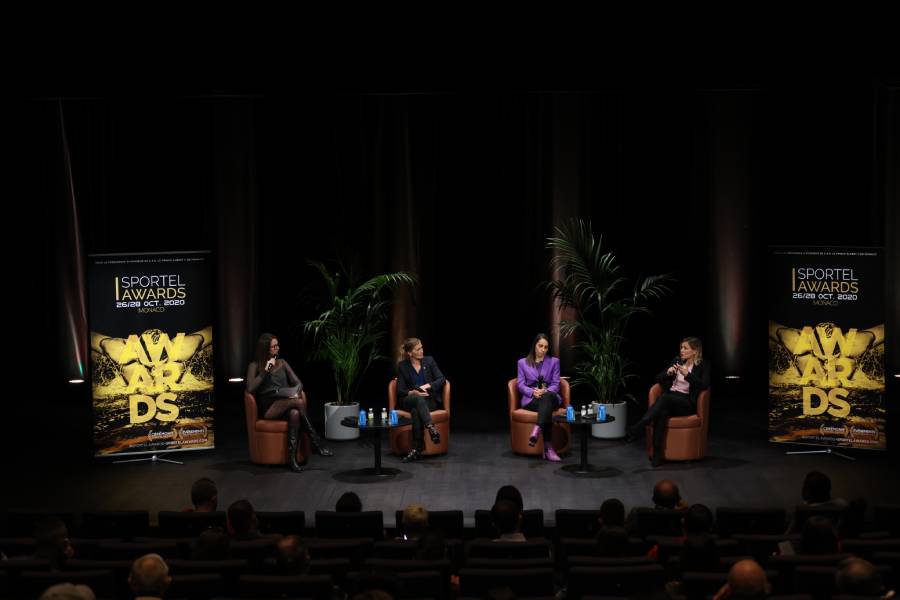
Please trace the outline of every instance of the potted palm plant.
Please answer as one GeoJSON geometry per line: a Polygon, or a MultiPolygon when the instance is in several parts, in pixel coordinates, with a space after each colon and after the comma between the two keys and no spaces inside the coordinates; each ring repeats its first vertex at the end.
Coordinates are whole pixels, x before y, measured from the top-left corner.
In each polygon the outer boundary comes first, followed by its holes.
{"type": "Polygon", "coordinates": [[[626,328],[630,319],[637,314],[650,314],[649,302],[659,299],[671,292],[670,284],[675,281],[671,274],[653,275],[637,278],[632,286],[621,273],[615,254],[601,250],[601,238],[594,238],[589,221],[574,219],[555,229],[555,236],[547,238],[546,247],[554,252],[549,265],[557,278],[546,283],[547,287],[559,302],[559,310],[574,309],[574,318],[560,321],[560,336],[567,337],[574,334],[576,342],[573,347],[579,360],[574,366],[573,386],[589,386],[595,405],[605,404],[606,414],[616,417],[613,424],[593,427],[595,437],[616,438],[624,436],[627,418],[627,400],[636,401],[626,388],[627,381],[632,377],[631,364],[623,352],[626,328]]]}
{"type": "Polygon", "coordinates": [[[391,299],[389,293],[402,284],[415,285],[415,276],[404,271],[378,275],[358,284],[354,273],[343,268],[334,274],[320,261],[307,261],[321,275],[327,288],[328,298],[319,308],[320,312],[317,318],[304,323],[304,333],[311,336],[315,346],[313,358],[327,360],[331,364],[335,382],[336,401],[325,403],[325,430],[327,439],[351,439],[359,436],[359,431],[339,424],[344,417],[358,414],[359,404],[353,400],[362,376],[374,362],[385,357],[379,351],[379,343],[386,334],[391,299]]]}

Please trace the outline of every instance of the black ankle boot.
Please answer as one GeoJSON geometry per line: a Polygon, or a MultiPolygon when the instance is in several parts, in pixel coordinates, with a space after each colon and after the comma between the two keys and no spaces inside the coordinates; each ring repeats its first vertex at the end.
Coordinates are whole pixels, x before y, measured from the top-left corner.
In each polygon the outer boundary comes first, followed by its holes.
{"type": "Polygon", "coordinates": [[[302,472],[302,467],[297,461],[297,451],[299,443],[299,438],[300,430],[299,426],[293,426],[289,425],[288,438],[288,465],[293,472],[302,472]]]}
{"type": "Polygon", "coordinates": [[[428,431],[432,443],[436,445],[440,444],[441,437],[436,427],[432,423],[432,425],[426,427],[428,431]]]}
{"type": "Polygon", "coordinates": [[[301,421],[310,437],[311,444],[316,452],[321,456],[333,456],[333,452],[325,446],[323,440],[315,430],[310,421],[306,412],[301,412],[301,421]]]}

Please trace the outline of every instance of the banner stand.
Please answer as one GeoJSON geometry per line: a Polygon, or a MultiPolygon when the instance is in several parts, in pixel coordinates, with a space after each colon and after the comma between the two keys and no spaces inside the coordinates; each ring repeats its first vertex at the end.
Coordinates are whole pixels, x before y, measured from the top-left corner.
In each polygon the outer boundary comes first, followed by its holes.
{"type": "Polygon", "coordinates": [[[851,461],[855,461],[855,458],[838,452],[833,451],[830,447],[826,449],[817,450],[797,451],[788,451],[784,453],[787,455],[818,454],[827,454],[837,456],[851,461]]]}
{"type": "Polygon", "coordinates": [[[155,463],[158,462],[164,462],[174,464],[183,465],[183,462],[165,458],[161,458],[156,454],[151,455],[153,456],[139,458],[122,460],[118,460],[112,461],[113,464],[124,463],[140,462],[147,461],[155,463]]]}

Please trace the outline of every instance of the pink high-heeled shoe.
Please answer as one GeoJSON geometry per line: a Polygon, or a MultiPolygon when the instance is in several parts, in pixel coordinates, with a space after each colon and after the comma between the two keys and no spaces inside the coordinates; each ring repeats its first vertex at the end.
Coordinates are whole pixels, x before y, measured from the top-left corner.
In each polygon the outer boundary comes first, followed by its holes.
{"type": "Polygon", "coordinates": [[[544,458],[548,461],[553,462],[560,462],[561,460],[555,451],[551,443],[545,442],[544,458]]]}

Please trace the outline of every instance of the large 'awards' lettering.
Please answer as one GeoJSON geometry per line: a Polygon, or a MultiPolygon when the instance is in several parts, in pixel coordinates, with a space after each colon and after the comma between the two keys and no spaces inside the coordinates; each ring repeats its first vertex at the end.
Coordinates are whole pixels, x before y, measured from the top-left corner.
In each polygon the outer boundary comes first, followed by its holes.
{"type": "Polygon", "coordinates": [[[802,394],[804,415],[819,415],[825,412],[837,418],[849,417],[851,407],[846,398],[850,393],[842,387],[833,387],[827,391],[823,388],[830,385],[849,386],[854,366],[853,360],[847,356],[847,349],[853,348],[857,332],[856,328],[851,328],[845,336],[839,327],[826,327],[819,325],[814,329],[808,326],[803,328],[792,351],[796,355],[806,355],[807,359],[799,382],[804,385],[802,394]],[[814,387],[805,385],[812,382],[822,387],[814,387]]]}
{"type": "Polygon", "coordinates": [[[180,412],[177,405],[170,403],[178,397],[170,391],[157,396],[155,400],[149,396],[138,394],[129,396],[129,415],[131,424],[138,424],[147,422],[154,418],[166,422],[176,421],[180,412]]]}
{"type": "Polygon", "coordinates": [[[178,333],[173,340],[165,332],[160,332],[155,340],[153,335],[145,333],[139,337],[133,334],[129,336],[118,358],[120,364],[132,363],[122,370],[127,376],[126,392],[129,396],[129,419],[132,424],[140,424],[155,419],[165,422],[175,421],[179,414],[179,407],[173,403],[178,397],[169,390],[179,381],[183,372],[182,364],[172,359],[180,355],[185,337],[185,333],[178,333]],[[146,394],[160,392],[155,398],[146,394]],[[146,393],[140,394],[133,394],[139,390],[146,393]]]}

